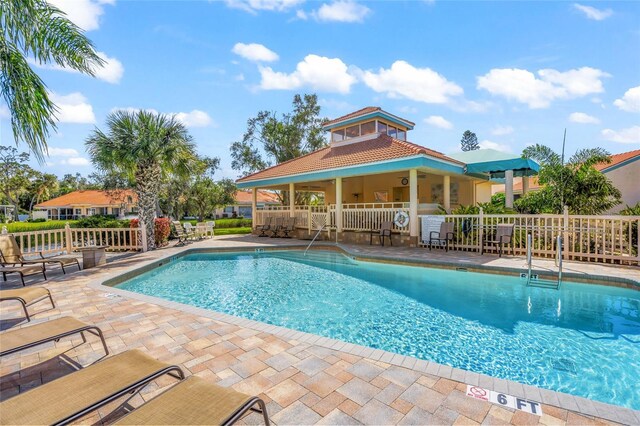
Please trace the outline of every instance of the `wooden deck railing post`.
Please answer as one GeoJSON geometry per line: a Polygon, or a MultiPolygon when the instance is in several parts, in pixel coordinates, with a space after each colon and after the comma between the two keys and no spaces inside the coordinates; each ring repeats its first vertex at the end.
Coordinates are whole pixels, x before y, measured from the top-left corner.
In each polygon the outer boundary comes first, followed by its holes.
{"type": "Polygon", "coordinates": [[[72,253],[73,247],[72,237],[72,233],[69,222],[66,222],[65,227],[65,246],[67,254],[68,254],[72,253]]]}
{"type": "Polygon", "coordinates": [[[482,255],[483,252],[484,232],[484,212],[482,207],[481,206],[479,210],[478,237],[478,241],[479,251],[482,255]]]}
{"type": "Polygon", "coordinates": [[[568,260],[570,255],[569,244],[569,208],[565,204],[563,211],[563,227],[562,244],[564,245],[563,250],[563,259],[568,260]]]}

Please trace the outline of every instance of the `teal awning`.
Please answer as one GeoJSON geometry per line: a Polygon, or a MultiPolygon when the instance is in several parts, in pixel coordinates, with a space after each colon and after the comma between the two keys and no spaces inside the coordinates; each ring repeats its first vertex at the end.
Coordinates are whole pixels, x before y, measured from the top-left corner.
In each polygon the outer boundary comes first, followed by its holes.
{"type": "Polygon", "coordinates": [[[451,154],[448,156],[466,164],[465,171],[466,174],[487,174],[492,178],[505,178],[505,171],[510,170],[514,170],[514,176],[532,176],[537,174],[539,170],[539,166],[534,160],[523,158],[514,154],[506,153],[490,149],[475,150],[451,154]]]}

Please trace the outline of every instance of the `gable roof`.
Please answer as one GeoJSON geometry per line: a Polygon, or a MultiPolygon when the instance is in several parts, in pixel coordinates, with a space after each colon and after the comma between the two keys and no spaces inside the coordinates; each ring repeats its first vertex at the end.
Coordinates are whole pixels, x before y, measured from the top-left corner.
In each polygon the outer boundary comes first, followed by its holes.
{"type": "MultiPolygon", "coordinates": [[[[258,190],[257,197],[257,203],[275,203],[279,204],[281,203],[279,199],[275,193],[268,191],[258,190]]],[[[252,190],[237,190],[235,198],[236,203],[250,204],[252,201],[252,190]]]]}
{"type": "Polygon", "coordinates": [[[459,165],[464,165],[464,163],[448,157],[441,153],[409,142],[398,140],[383,133],[374,138],[364,141],[337,146],[329,146],[297,158],[279,164],[258,172],[251,174],[239,179],[238,183],[299,174],[310,172],[333,169],[420,155],[424,155],[443,160],[459,165]]]}
{"type": "Polygon", "coordinates": [[[78,205],[111,205],[118,206],[130,196],[132,197],[134,203],[138,201],[135,192],[132,190],[110,191],[98,190],[78,190],[43,202],[36,205],[35,207],[64,207],[78,205]]]}
{"type": "Polygon", "coordinates": [[[602,163],[595,166],[597,170],[605,172],[609,169],[627,161],[636,158],[640,159],[640,149],[623,153],[615,154],[611,155],[611,162],[607,164],[606,163],[602,163]]]}
{"type": "Polygon", "coordinates": [[[360,117],[364,117],[371,114],[385,118],[392,121],[396,121],[400,124],[401,123],[411,130],[415,125],[415,123],[385,111],[380,107],[369,106],[334,119],[324,123],[323,128],[325,131],[335,127],[339,124],[346,124],[351,121],[353,121],[360,117]]]}

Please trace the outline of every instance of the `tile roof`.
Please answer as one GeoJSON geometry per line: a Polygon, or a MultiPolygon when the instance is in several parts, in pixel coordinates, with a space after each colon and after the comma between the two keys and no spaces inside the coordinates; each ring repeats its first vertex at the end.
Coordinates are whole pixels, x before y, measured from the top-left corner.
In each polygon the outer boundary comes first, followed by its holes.
{"type": "Polygon", "coordinates": [[[329,146],[297,158],[290,160],[241,178],[237,182],[244,182],[299,174],[304,173],[358,165],[419,155],[425,155],[450,162],[455,164],[464,165],[463,163],[448,157],[441,153],[412,143],[395,139],[385,134],[381,134],[374,139],[337,146],[329,146]]]}
{"type": "Polygon", "coordinates": [[[369,106],[356,111],[337,118],[324,123],[323,127],[330,126],[337,123],[369,114],[375,112],[380,112],[392,117],[394,117],[413,126],[416,124],[408,120],[400,117],[385,111],[380,107],[369,106]]]}
{"type": "Polygon", "coordinates": [[[49,200],[36,205],[35,207],[63,207],[75,205],[120,205],[129,196],[133,197],[134,202],[138,200],[133,190],[114,191],[92,190],[78,190],[49,200]]]}
{"type": "Polygon", "coordinates": [[[627,152],[616,154],[611,155],[611,162],[607,164],[603,163],[599,164],[595,166],[596,169],[601,171],[638,156],[640,156],[640,150],[635,150],[627,152]]]}
{"type": "MultiPolygon", "coordinates": [[[[268,191],[259,190],[257,194],[257,203],[276,203],[280,204],[280,200],[275,193],[268,191]]],[[[252,202],[252,190],[238,190],[235,197],[236,203],[249,204],[252,202]]]]}

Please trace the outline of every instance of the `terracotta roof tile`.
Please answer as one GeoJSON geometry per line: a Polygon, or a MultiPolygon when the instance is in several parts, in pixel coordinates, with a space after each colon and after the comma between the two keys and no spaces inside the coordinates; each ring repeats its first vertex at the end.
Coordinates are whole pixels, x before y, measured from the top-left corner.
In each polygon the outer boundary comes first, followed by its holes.
{"type": "Polygon", "coordinates": [[[279,164],[269,168],[244,177],[237,181],[242,182],[286,176],[304,173],[358,165],[413,156],[421,154],[462,165],[464,164],[448,157],[441,153],[410,142],[401,141],[384,134],[374,139],[333,147],[329,146],[297,158],[279,164]]]}
{"type": "Polygon", "coordinates": [[[76,205],[120,205],[130,195],[134,201],[138,201],[134,191],[130,190],[117,191],[89,190],[78,190],[49,200],[36,205],[35,207],[62,207],[76,205]]]}
{"type": "Polygon", "coordinates": [[[611,162],[607,164],[603,163],[597,165],[594,167],[598,170],[603,170],[611,167],[640,155],[640,150],[636,150],[627,152],[611,155],[611,162]]]}
{"type": "MultiPolygon", "coordinates": [[[[280,203],[280,201],[276,194],[272,192],[267,191],[259,190],[257,194],[257,203],[280,203]]],[[[238,190],[236,193],[235,199],[237,203],[252,203],[252,190],[238,190]]]]}

